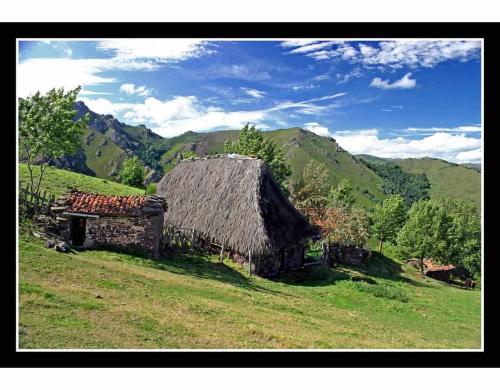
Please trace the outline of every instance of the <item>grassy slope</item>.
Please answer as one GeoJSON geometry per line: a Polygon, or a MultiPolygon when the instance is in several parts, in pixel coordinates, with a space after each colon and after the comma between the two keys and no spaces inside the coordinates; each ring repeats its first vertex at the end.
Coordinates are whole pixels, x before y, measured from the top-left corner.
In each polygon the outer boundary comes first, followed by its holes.
{"type": "MultiPolygon", "coordinates": [[[[61,195],[69,189],[74,187],[84,191],[113,195],[139,195],[144,194],[144,190],[131,187],[118,183],[106,180],[51,167],[48,167],[44,176],[41,190],[57,196],[61,195]]],[[[19,163],[19,178],[24,188],[29,180],[29,172],[26,164],[19,163]]]]}
{"type": "Polygon", "coordinates": [[[431,197],[438,197],[442,196],[451,197],[459,197],[473,200],[479,207],[481,196],[481,174],[474,169],[451,163],[442,160],[429,158],[421,159],[399,159],[393,160],[404,170],[411,173],[426,173],[431,185],[430,193],[431,197]]]}
{"type": "Polygon", "coordinates": [[[87,157],[86,162],[88,167],[94,171],[97,177],[105,178],[110,176],[110,173],[122,163],[126,156],[126,152],[110,139],[98,131],[88,128],[83,139],[82,147],[87,157]],[[87,145],[84,140],[89,134],[93,134],[93,140],[87,145]],[[98,151],[101,155],[97,155],[98,151]]]}
{"type": "Polygon", "coordinates": [[[20,348],[480,348],[480,291],[469,291],[428,279],[421,280],[413,269],[407,269],[401,274],[401,265],[377,255],[363,272],[378,283],[374,287],[360,289],[359,284],[346,280],[357,271],[347,267],[326,270],[318,268],[291,274],[277,281],[269,281],[256,276],[248,277],[244,269],[227,260],[222,264],[214,258],[191,257],[183,256],[157,261],[104,251],[90,251],[62,254],[45,248],[36,241],[29,241],[23,234],[20,239],[20,348]]]}

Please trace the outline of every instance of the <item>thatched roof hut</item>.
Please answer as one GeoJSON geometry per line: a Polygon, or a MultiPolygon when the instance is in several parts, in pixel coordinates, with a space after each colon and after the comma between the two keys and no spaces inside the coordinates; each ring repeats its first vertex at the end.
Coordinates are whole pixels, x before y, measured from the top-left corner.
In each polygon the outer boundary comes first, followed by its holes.
{"type": "Polygon", "coordinates": [[[240,156],[215,156],[204,158],[183,160],[157,184],[157,193],[165,197],[169,205],[165,218],[165,222],[181,228],[195,229],[219,244],[223,244],[239,258],[246,258],[251,251],[252,261],[262,261],[256,272],[267,273],[295,266],[302,262],[303,254],[303,241],[316,233],[305,217],[291,204],[274,179],[270,170],[262,160],[240,156]],[[296,248],[300,248],[299,255],[296,248]]]}

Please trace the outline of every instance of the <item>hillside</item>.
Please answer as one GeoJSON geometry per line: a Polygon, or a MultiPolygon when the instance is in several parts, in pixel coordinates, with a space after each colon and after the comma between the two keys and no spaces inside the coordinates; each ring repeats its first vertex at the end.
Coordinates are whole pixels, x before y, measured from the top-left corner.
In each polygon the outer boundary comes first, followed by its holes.
{"type": "MultiPolygon", "coordinates": [[[[144,194],[144,190],[131,187],[118,183],[107,180],[89,176],[53,167],[48,167],[42,181],[41,192],[46,191],[51,194],[59,196],[74,187],[84,191],[99,193],[109,195],[140,195],[144,194]]],[[[24,189],[29,181],[29,172],[26,164],[19,163],[19,180],[22,184],[24,189]]]]}
{"type": "Polygon", "coordinates": [[[46,248],[38,241],[21,234],[19,262],[20,289],[19,332],[21,348],[349,348],[480,348],[480,292],[467,290],[429,279],[421,279],[414,270],[377,254],[371,260],[368,267],[359,271],[348,267],[339,267],[329,270],[316,267],[287,275],[275,281],[247,275],[247,271],[229,260],[221,264],[215,256],[179,256],[158,261],[105,251],[84,251],[62,254],[46,248]],[[355,275],[371,278],[371,284],[350,280],[355,275]]]}
{"type": "Polygon", "coordinates": [[[404,171],[412,173],[425,173],[428,178],[431,185],[430,192],[431,197],[438,197],[442,196],[449,197],[458,197],[473,200],[479,207],[481,202],[481,175],[477,170],[442,160],[430,158],[414,159],[395,159],[394,162],[400,166],[404,171]]]}
{"type": "Polygon", "coordinates": [[[481,177],[479,164],[461,165],[434,158],[417,158],[395,159],[383,158],[367,155],[356,156],[372,163],[384,163],[388,162],[396,164],[405,172],[412,174],[426,174],[430,184],[429,195],[432,197],[458,197],[473,200],[479,207],[481,198],[481,177]]]}

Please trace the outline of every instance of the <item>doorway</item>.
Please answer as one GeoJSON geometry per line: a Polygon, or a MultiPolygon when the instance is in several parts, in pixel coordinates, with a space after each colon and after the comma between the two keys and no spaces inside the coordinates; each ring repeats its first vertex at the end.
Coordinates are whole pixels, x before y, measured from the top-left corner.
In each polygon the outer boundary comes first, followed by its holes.
{"type": "Polygon", "coordinates": [[[85,242],[86,228],[86,218],[78,217],[74,218],[72,218],[71,223],[71,237],[72,245],[75,246],[83,246],[84,240],[85,242]]]}

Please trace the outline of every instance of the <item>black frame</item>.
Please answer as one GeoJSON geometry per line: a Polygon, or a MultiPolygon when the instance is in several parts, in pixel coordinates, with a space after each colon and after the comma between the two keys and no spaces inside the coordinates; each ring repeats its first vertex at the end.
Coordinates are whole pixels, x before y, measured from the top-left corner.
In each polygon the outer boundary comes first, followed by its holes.
{"type": "MultiPolygon", "coordinates": [[[[484,325],[485,352],[278,352],[274,351],[258,352],[228,352],[222,351],[194,352],[16,352],[16,249],[14,240],[12,256],[4,257],[2,296],[6,315],[2,322],[6,326],[0,337],[0,366],[27,367],[270,367],[500,367],[499,344],[497,333],[500,324],[495,314],[498,303],[494,300],[499,295],[499,283],[495,280],[499,269],[499,262],[487,256],[492,231],[485,228],[493,213],[484,212],[483,228],[485,240],[484,251],[485,260],[483,269],[485,290],[484,325]]],[[[6,93],[2,93],[4,118],[8,118],[10,126],[5,126],[15,143],[14,129],[16,122],[15,80],[16,64],[16,38],[31,38],[173,38],[177,37],[194,38],[370,38],[484,38],[484,127],[490,130],[483,133],[484,147],[483,174],[494,172],[492,156],[487,153],[495,145],[494,138],[499,131],[498,120],[494,112],[499,100],[498,60],[494,57],[499,46],[500,24],[496,23],[107,23],[0,23],[2,47],[7,49],[8,59],[2,62],[11,82],[6,93]]],[[[484,181],[484,207],[492,208],[490,186],[484,181]]],[[[7,160],[13,165],[15,156],[7,160]]],[[[11,195],[9,205],[15,201],[11,195]]]]}

